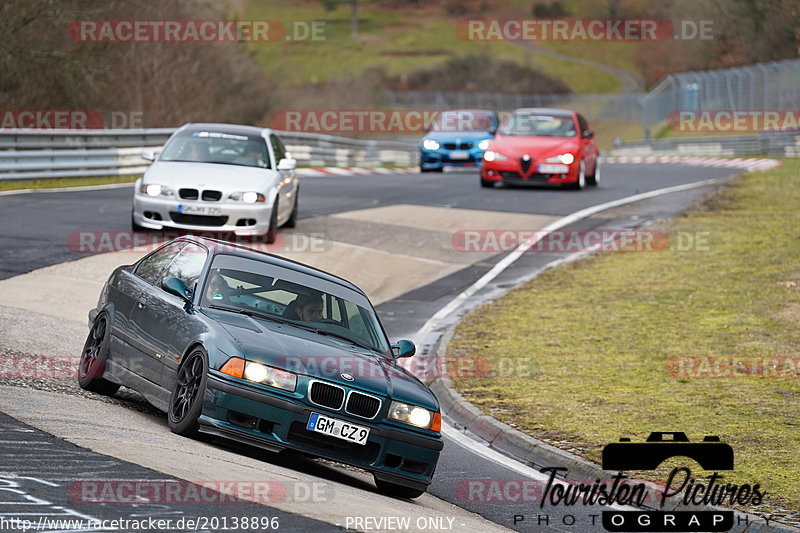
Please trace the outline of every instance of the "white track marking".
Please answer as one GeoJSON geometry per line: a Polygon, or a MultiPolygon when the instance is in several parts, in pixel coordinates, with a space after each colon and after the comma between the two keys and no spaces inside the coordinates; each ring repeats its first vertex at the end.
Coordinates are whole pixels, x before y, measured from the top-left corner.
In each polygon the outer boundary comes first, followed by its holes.
{"type": "Polygon", "coordinates": [[[536,232],[535,236],[522,242],[485,274],[438,311],[425,323],[418,333],[420,338],[437,328],[441,321],[455,311],[468,299],[491,282],[520,258],[544,236],[551,232],[609,209],[667,194],[689,190],[715,184],[723,180],[725,178],[713,178],[688,184],[659,189],[607,202],[586,208],[559,219],[536,232]]]}

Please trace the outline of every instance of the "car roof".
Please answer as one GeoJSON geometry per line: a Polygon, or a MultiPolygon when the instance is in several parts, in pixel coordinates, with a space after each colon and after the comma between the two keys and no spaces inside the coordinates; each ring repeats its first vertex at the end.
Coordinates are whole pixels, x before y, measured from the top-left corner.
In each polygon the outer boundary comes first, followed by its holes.
{"type": "Polygon", "coordinates": [[[219,123],[186,123],[179,130],[200,131],[208,130],[220,133],[257,136],[261,136],[273,131],[270,129],[253,126],[219,123]]]}
{"type": "Polygon", "coordinates": [[[280,256],[257,250],[233,242],[192,235],[187,235],[179,239],[202,244],[213,254],[221,254],[234,255],[260,261],[269,264],[293,270],[338,284],[344,287],[355,291],[367,297],[366,293],[354,284],[342,278],[311,266],[289,259],[280,256]]]}
{"type": "Polygon", "coordinates": [[[572,110],[569,110],[557,108],[519,108],[512,113],[517,114],[529,114],[538,113],[551,115],[556,116],[573,117],[576,112],[572,110]]]}

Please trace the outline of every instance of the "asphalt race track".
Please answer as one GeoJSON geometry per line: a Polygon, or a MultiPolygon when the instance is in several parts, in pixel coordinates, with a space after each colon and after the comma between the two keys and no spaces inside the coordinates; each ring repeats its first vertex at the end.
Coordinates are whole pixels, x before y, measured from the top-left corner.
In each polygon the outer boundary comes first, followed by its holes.
{"type": "MultiPolygon", "coordinates": [[[[23,435],[29,447],[17,447],[0,438],[7,464],[0,466],[0,483],[19,482],[28,493],[52,506],[93,517],[116,518],[157,512],[171,516],[229,516],[253,513],[280,517],[280,530],[356,528],[350,517],[427,516],[443,530],[479,531],[508,528],[524,531],[582,531],[592,529],[592,515],[599,515],[600,507],[540,509],[537,500],[511,501],[487,497],[488,492],[468,491],[468,481],[528,483],[541,487],[543,475],[523,466],[479,453],[480,442],[451,429],[446,432],[444,451],[428,495],[408,503],[379,496],[367,475],[353,468],[301,457],[265,454],[230,444],[190,442],[168,432],[165,418],[132,393],[119,393],[117,399],[101,399],[79,390],[72,380],[17,380],[0,381],[0,428],[23,435]],[[270,479],[287,485],[321,486],[319,500],[285,498],[260,504],[252,503],[206,505],[201,509],[188,504],[133,508],[130,503],[77,505],[65,488],[85,479],[240,480],[270,479]],[[575,525],[565,525],[564,515],[573,515],[575,525]],[[66,468],[78,461],[87,469],[66,468]]],[[[332,176],[301,178],[300,219],[295,230],[282,230],[286,254],[352,280],[366,290],[377,307],[391,338],[413,338],[429,317],[498,262],[504,254],[462,252],[453,245],[452,234],[463,229],[534,229],[581,209],[639,193],[733,174],[732,169],[657,164],[604,165],[601,186],[580,191],[509,188],[481,189],[475,171],[420,174],[332,176]],[[301,237],[310,235],[324,244],[314,250],[301,237]]],[[[0,239],[0,347],[0,355],[78,355],[86,333],[86,315],[111,267],[134,261],[143,254],[123,251],[97,255],[95,250],[75,250],[75,233],[129,231],[132,187],[93,190],[0,195],[4,231],[0,239]]],[[[631,228],[676,215],[712,189],[708,186],[659,197],[598,214],[566,229],[631,228]]],[[[530,253],[500,275],[487,290],[510,287],[560,256],[555,253],[530,253]]]]}

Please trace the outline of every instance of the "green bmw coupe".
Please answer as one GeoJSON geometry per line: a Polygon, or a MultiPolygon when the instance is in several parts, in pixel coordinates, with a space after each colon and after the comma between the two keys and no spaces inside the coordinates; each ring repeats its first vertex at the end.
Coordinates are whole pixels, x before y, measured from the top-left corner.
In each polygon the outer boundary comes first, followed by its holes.
{"type": "Polygon", "coordinates": [[[350,282],[300,263],[226,242],[196,237],[183,237],[169,242],[132,265],[117,268],[104,286],[96,308],[89,312],[90,331],[80,360],[79,383],[84,389],[113,396],[121,385],[134,389],[167,415],[170,430],[190,438],[199,434],[230,439],[272,451],[292,449],[371,470],[379,490],[396,497],[413,498],[423,494],[430,483],[443,445],[439,404],[431,390],[397,363],[399,358],[414,356],[414,343],[405,340],[391,346],[374,309],[364,292],[350,282]]]}

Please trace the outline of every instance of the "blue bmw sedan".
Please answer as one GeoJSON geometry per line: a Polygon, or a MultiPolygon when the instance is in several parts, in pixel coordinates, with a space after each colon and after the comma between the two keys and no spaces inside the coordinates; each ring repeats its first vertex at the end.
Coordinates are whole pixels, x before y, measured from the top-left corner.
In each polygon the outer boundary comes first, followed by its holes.
{"type": "Polygon", "coordinates": [[[443,171],[444,167],[458,167],[481,166],[483,155],[495,133],[498,127],[499,122],[497,114],[493,111],[464,109],[441,112],[426,135],[420,142],[420,172],[443,171]]]}

